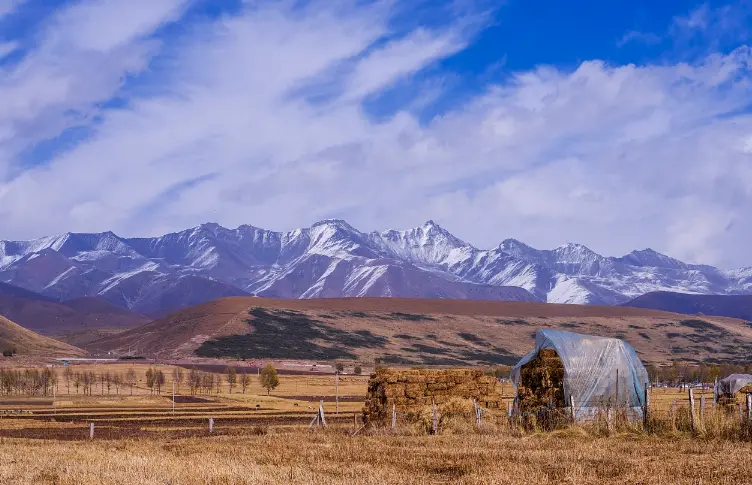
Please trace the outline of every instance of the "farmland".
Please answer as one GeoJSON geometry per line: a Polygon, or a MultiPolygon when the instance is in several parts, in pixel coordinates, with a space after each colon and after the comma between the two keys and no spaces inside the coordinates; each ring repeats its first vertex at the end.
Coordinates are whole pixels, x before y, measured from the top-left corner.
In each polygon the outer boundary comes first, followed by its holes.
{"type": "MultiPolygon", "coordinates": [[[[173,411],[171,378],[178,367],[167,365],[119,364],[71,365],[75,373],[122,375],[132,368],[137,378],[131,394],[131,388],[109,389],[99,379],[87,396],[58,377],[56,396],[11,395],[0,398],[0,480],[4,483],[47,483],[70,484],[99,483],[187,484],[220,483],[357,483],[541,483],[571,481],[588,484],[616,480],[632,483],[693,483],[709,480],[720,483],[737,483],[752,470],[748,460],[741,459],[752,451],[749,443],[693,436],[682,429],[653,435],[629,430],[606,433],[595,429],[575,427],[547,433],[510,429],[502,412],[489,413],[482,428],[455,424],[435,436],[424,435],[400,421],[396,430],[379,429],[352,435],[359,427],[368,376],[340,375],[336,388],[334,375],[280,375],[280,385],[267,396],[255,374],[244,391],[236,386],[231,393],[224,374],[220,389],[190,392],[186,382],[179,383],[173,411]],[[149,368],[161,370],[167,378],[159,393],[145,385],[149,368]],[[323,399],[328,428],[307,429],[319,401],[323,399]],[[729,460],[738,460],[739,467],[721,466],[729,460]],[[89,439],[90,423],[94,423],[94,439],[89,439]],[[214,420],[212,433],[208,430],[209,417],[214,420]]],[[[666,416],[673,404],[678,411],[687,407],[687,392],[674,389],[653,389],[652,396],[654,414],[666,416]]],[[[505,402],[512,398],[512,387],[508,383],[501,388],[505,402]]]]}

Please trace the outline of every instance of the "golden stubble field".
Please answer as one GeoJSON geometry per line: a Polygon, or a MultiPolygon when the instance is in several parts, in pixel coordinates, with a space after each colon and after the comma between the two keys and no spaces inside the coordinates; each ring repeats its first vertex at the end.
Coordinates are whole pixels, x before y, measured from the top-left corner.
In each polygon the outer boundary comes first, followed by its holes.
{"type": "MultiPolygon", "coordinates": [[[[74,372],[86,371],[115,373],[135,369],[139,380],[131,397],[129,390],[118,395],[96,384],[90,397],[68,390],[61,377],[53,406],[51,397],[0,396],[0,411],[23,410],[33,413],[0,417],[0,483],[19,484],[298,484],[404,484],[611,483],[744,483],[752,472],[751,443],[694,436],[685,432],[673,432],[655,436],[618,430],[608,435],[577,427],[549,433],[524,432],[491,424],[475,430],[471,424],[458,432],[456,427],[435,436],[416,435],[413,429],[377,430],[351,436],[361,423],[355,422],[364,398],[368,376],[340,376],[338,393],[343,396],[336,414],[334,375],[280,375],[280,385],[268,397],[254,376],[244,395],[238,386],[229,394],[226,381],[220,393],[190,395],[184,383],[173,413],[171,395],[172,366],[157,366],[168,377],[161,396],[151,393],[144,384],[147,365],[122,364],[71,367],[74,372]],[[323,398],[329,428],[308,430],[308,426],[319,400],[323,398]],[[89,423],[95,423],[95,439],[89,440],[89,423]],[[213,433],[208,432],[208,417],[215,418],[213,433]]],[[[666,413],[675,398],[677,408],[686,407],[687,392],[674,389],[653,389],[652,400],[656,413],[666,413]]],[[[511,398],[512,386],[504,385],[505,398],[511,398]]]]}

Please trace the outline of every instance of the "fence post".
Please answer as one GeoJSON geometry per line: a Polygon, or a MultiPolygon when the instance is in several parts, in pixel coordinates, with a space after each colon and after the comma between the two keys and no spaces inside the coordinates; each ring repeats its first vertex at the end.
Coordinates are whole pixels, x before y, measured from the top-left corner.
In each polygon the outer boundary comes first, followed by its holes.
{"type": "Polygon", "coordinates": [[[648,427],[649,420],[650,400],[650,392],[649,383],[646,383],[644,391],[644,402],[643,419],[643,423],[644,429],[648,427]]]}
{"type": "Polygon", "coordinates": [[[612,408],[608,406],[607,413],[607,428],[609,433],[613,433],[613,417],[612,408]]]}
{"type": "Polygon", "coordinates": [[[397,415],[396,412],[396,404],[393,404],[392,417],[391,423],[391,427],[393,430],[396,429],[396,419],[397,415]]]}
{"type": "Polygon", "coordinates": [[[619,403],[619,371],[620,370],[616,369],[616,390],[615,405],[618,409],[619,403]]]}
{"type": "Polygon", "coordinates": [[[94,424],[92,421],[90,424],[89,434],[89,438],[92,439],[93,439],[94,435],[94,424]]]}
{"type": "Polygon", "coordinates": [[[676,399],[675,397],[671,404],[670,413],[671,411],[672,430],[676,430],[676,418],[675,409],[677,401],[677,397],[676,399]]]}
{"type": "Polygon", "coordinates": [[[713,403],[714,405],[717,404],[718,400],[718,391],[717,393],[718,378],[716,375],[714,380],[713,395],[713,403]]]}
{"type": "Polygon", "coordinates": [[[694,432],[695,430],[695,402],[692,388],[688,386],[688,391],[690,407],[690,423],[691,431],[694,432]]]}
{"type": "Polygon", "coordinates": [[[699,414],[700,422],[703,426],[704,424],[704,415],[705,401],[705,397],[703,394],[700,399],[700,405],[699,414]]]}
{"type": "Polygon", "coordinates": [[[324,411],[323,404],[323,400],[320,400],[320,405],[319,409],[320,421],[322,426],[325,427],[327,426],[324,411]]]}
{"type": "Polygon", "coordinates": [[[747,419],[748,421],[752,421],[752,393],[746,393],[746,403],[747,419]]]}
{"type": "Polygon", "coordinates": [[[335,376],[335,392],[336,398],[335,396],[336,402],[335,413],[339,415],[339,406],[338,389],[339,371],[336,371],[335,376]]]}
{"type": "Polygon", "coordinates": [[[570,408],[571,418],[574,423],[576,415],[573,397],[570,393],[569,400],[570,408]]]}
{"type": "Polygon", "coordinates": [[[213,417],[210,417],[209,420],[209,433],[211,433],[213,432],[213,428],[214,422],[213,417]]]}
{"type": "Polygon", "coordinates": [[[436,435],[438,428],[438,414],[437,407],[434,400],[432,404],[432,433],[436,435]]]}

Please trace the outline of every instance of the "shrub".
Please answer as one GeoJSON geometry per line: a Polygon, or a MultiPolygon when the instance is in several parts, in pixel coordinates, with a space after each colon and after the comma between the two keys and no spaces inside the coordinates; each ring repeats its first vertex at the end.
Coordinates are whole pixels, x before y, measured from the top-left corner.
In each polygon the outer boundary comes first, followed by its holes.
{"type": "Polygon", "coordinates": [[[355,375],[360,375],[362,374],[362,370],[361,366],[355,366],[354,371],[355,375]]]}

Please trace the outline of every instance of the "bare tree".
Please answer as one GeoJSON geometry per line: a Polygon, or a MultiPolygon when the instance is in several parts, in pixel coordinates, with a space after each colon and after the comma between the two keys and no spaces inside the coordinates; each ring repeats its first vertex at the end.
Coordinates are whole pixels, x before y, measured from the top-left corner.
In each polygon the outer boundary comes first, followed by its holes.
{"type": "Polygon", "coordinates": [[[234,387],[237,381],[237,373],[235,367],[228,366],[225,371],[226,375],[226,379],[228,384],[229,389],[229,393],[232,394],[233,387],[234,387]]]}
{"type": "Polygon", "coordinates": [[[161,394],[161,390],[163,385],[165,384],[166,380],[165,376],[162,370],[157,370],[154,377],[154,383],[158,394],[161,394]]]}
{"type": "Polygon", "coordinates": [[[130,388],[130,394],[133,395],[133,388],[137,381],[136,371],[132,368],[130,368],[126,373],[125,377],[125,381],[130,388]]]}
{"type": "Polygon", "coordinates": [[[73,377],[73,372],[70,366],[66,366],[64,369],[63,374],[64,379],[66,383],[67,391],[68,394],[70,394],[70,384],[73,377]]]}
{"type": "Polygon", "coordinates": [[[196,368],[192,368],[189,373],[188,381],[190,389],[191,395],[195,395],[195,393],[199,391],[201,386],[201,377],[200,372],[196,368]]]}
{"type": "Polygon", "coordinates": [[[245,394],[247,388],[250,384],[251,380],[251,376],[248,374],[246,370],[243,370],[240,377],[240,382],[242,389],[243,394],[245,394]]]}
{"type": "Polygon", "coordinates": [[[182,369],[180,367],[176,367],[173,369],[172,376],[173,381],[175,384],[176,388],[176,392],[179,393],[180,391],[180,385],[182,384],[184,376],[182,369]]]}

